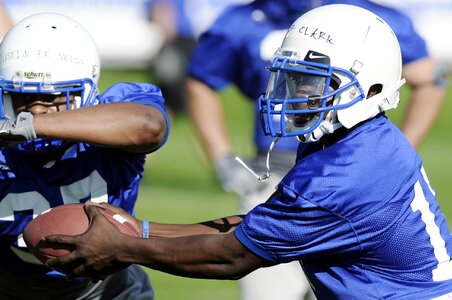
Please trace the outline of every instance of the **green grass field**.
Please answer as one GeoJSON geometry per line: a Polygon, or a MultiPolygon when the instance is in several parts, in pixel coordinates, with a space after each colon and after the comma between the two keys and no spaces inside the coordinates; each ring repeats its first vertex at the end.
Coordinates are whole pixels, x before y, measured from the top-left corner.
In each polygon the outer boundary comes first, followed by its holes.
{"type": "MultiPolygon", "coordinates": [[[[165,146],[157,152],[149,156],[137,207],[137,215],[142,218],[163,222],[187,223],[210,219],[235,213],[239,203],[234,195],[224,193],[216,183],[213,171],[202,151],[188,117],[180,116],[172,120],[170,136],[165,146]]],[[[420,150],[431,184],[436,191],[443,212],[452,223],[452,183],[449,176],[452,165],[451,151],[452,147],[452,136],[449,131],[452,127],[452,84],[443,111],[433,130],[420,150]]],[[[157,300],[239,300],[237,282],[182,278],[147,269],[153,282],[157,300]]],[[[252,125],[248,118],[252,117],[251,105],[234,89],[230,89],[222,96],[229,99],[225,103],[226,115],[234,146],[241,155],[246,157],[252,154],[253,149],[251,135],[252,125]]],[[[101,76],[100,90],[118,81],[151,81],[146,72],[134,71],[104,71],[101,76]]],[[[392,111],[388,114],[397,125],[406,105],[407,90],[402,90],[402,101],[397,110],[392,111]]],[[[452,76],[448,79],[452,83],[452,76]]]]}

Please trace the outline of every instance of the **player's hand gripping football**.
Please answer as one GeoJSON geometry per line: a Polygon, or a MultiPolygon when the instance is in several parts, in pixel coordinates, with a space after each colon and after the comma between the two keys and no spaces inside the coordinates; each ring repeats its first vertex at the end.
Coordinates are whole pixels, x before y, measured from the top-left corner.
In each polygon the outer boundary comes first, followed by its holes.
{"type": "Polygon", "coordinates": [[[242,197],[245,197],[250,194],[254,192],[262,186],[258,180],[247,170],[235,160],[235,155],[232,153],[225,155],[216,161],[214,163],[216,173],[218,180],[226,192],[233,192],[237,194],[242,197]]]}
{"type": "Polygon", "coordinates": [[[37,137],[36,133],[33,126],[33,115],[28,112],[22,112],[14,119],[0,119],[0,146],[2,147],[13,146],[19,143],[30,140],[36,139],[37,137]]]}
{"type": "Polygon", "coordinates": [[[45,242],[58,243],[72,246],[74,249],[70,254],[51,259],[46,262],[47,266],[56,270],[64,270],[70,280],[79,277],[84,277],[89,278],[94,282],[104,279],[107,276],[122,270],[130,265],[127,263],[119,263],[117,259],[121,254],[121,245],[129,244],[122,239],[134,238],[127,235],[119,233],[118,229],[101,214],[97,206],[102,206],[119,213],[126,218],[128,222],[136,226],[137,231],[141,232],[140,223],[139,221],[121,209],[107,204],[87,204],[84,207],[89,219],[89,228],[84,234],[76,236],[71,236],[57,235],[45,237],[45,242]],[[68,271],[68,265],[72,270],[68,271]]]}

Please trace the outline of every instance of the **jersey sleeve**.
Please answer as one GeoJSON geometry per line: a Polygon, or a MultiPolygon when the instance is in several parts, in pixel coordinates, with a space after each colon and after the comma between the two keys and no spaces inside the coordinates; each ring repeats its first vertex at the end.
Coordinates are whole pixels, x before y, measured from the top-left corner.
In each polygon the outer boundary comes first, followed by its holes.
{"type": "Polygon", "coordinates": [[[188,75],[204,83],[214,90],[218,91],[224,88],[233,82],[234,78],[239,78],[239,61],[237,53],[238,50],[231,35],[229,35],[225,32],[215,29],[221,24],[215,24],[215,26],[203,34],[201,36],[188,63],[187,71],[188,75]]]}
{"type": "Polygon", "coordinates": [[[167,131],[165,136],[158,148],[153,151],[155,151],[164,145],[168,138],[170,129],[170,122],[166,110],[164,97],[162,95],[160,88],[154,85],[147,83],[120,82],[113,85],[102,94],[99,97],[99,104],[104,104],[122,102],[133,102],[139,104],[151,106],[159,110],[165,119],[167,131]]]}
{"type": "Polygon", "coordinates": [[[321,257],[333,253],[337,254],[359,249],[358,242],[351,226],[347,220],[336,215],[327,209],[310,202],[288,189],[280,185],[278,191],[266,202],[256,207],[248,213],[244,220],[235,230],[235,234],[239,241],[252,252],[264,259],[273,262],[282,263],[301,259],[321,257]]]}

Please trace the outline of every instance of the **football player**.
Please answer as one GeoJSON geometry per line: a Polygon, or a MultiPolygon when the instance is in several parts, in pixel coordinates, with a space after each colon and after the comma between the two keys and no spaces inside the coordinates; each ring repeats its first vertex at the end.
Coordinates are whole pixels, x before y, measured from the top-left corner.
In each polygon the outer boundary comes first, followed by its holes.
{"type": "Polygon", "coordinates": [[[162,92],[165,96],[167,108],[176,114],[186,113],[186,93],[184,87],[187,77],[186,68],[187,62],[195,45],[200,33],[212,23],[219,14],[229,6],[243,2],[248,0],[152,0],[150,6],[150,19],[161,29],[164,36],[164,43],[151,64],[151,72],[162,92]]]}
{"type": "MultiPolygon", "coordinates": [[[[411,20],[405,15],[395,10],[366,0],[320,1],[280,0],[256,0],[245,6],[238,6],[223,13],[212,27],[200,37],[188,67],[189,77],[187,86],[188,98],[188,108],[201,142],[213,166],[219,182],[226,191],[235,193],[240,197],[241,213],[246,213],[273,193],[275,186],[294,164],[298,143],[293,139],[282,139],[272,149],[271,155],[272,167],[272,177],[265,181],[257,181],[253,175],[235,161],[236,156],[234,146],[230,140],[223,113],[221,91],[233,84],[252,102],[257,113],[257,99],[265,90],[269,75],[265,68],[290,25],[302,12],[331,2],[352,4],[363,7],[375,13],[388,22],[395,32],[401,44],[403,68],[403,74],[411,88],[411,94],[408,109],[401,127],[408,138],[416,147],[420,145],[437,116],[445,97],[444,75],[429,54],[424,41],[414,30],[411,20]]],[[[266,299],[300,299],[309,288],[307,283],[304,289],[291,281],[301,281],[298,266],[287,264],[270,269],[263,269],[255,272],[239,281],[243,300],[266,299]]],[[[273,140],[265,135],[259,124],[259,117],[256,113],[254,118],[249,118],[250,122],[255,122],[253,137],[255,151],[250,166],[260,172],[266,171],[267,151],[273,140]]]]}
{"type": "Polygon", "coordinates": [[[0,45],[0,99],[1,103],[0,120],[0,235],[0,299],[153,299],[153,291],[146,273],[138,266],[134,265],[100,282],[94,283],[88,280],[67,281],[62,274],[46,267],[28,252],[22,236],[23,229],[33,217],[55,206],[71,203],[96,202],[108,202],[133,214],[139,183],[142,177],[146,154],[155,151],[164,144],[168,135],[169,125],[161,92],[155,85],[141,83],[117,83],[100,95],[97,87],[100,71],[100,58],[95,44],[86,30],[73,20],[62,15],[50,13],[39,13],[26,18],[16,24],[6,35],[0,45]]]}
{"type": "Polygon", "coordinates": [[[85,205],[91,220],[90,230],[79,236],[48,236],[45,240],[76,248],[73,252],[65,256],[48,260],[47,265],[54,268],[72,266],[69,277],[86,276],[100,278],[110,273],[118,263],[136,263],[177,275],[202,278],[235,279],[245,276],[259,268],[295,261],[299,261],[318,299],[447,299],[452,297],[452,235],[416,150],[398,128],[385,116],[385,111],[395,108],[399,101],[399,89],[403,84],[401,51],[395,34],[383,19],[359,6],[334,4],[316,8],[303,15],[291,25],[269,68],[270,76],[266,93],[259,99],[259,113],[264,132],[275,139],[295,137],[300,141],[296,162],[267,201],[255,207],[243,217],[235,216],[198,224],[178,225],[134,221],[136,228],[150,228],[150,237],[141,239],[121,234],[98,211],[96,205],[85,205]]]}

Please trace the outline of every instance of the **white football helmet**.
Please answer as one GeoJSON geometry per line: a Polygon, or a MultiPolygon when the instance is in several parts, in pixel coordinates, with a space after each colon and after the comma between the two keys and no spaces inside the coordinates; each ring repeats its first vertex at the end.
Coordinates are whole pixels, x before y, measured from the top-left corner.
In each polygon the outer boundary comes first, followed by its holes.
{"type": "Polygon", "coordinates": [[[39,13],[26,18],[19,22],[5,35],[0,44],[0,95],[1,105],[0,118],[16,118],[11,93],[61,94],[67,96],[66,109],[73,109],[96,104],[98,92],[97,85],[100,72],[100,57],[96,46],[93,40],[85,29],[75,21],[65,16],[54,13],[39,13]],[[69,98],[70,94],[75,95],[75,103],[70,103],[69,98]]]}
{"type": "Polygon", "coordinates": [[[362,121],[369,119],[382,112],[396,107],[399,101],[399,89],[404,82],[401,78],[402,63],[399,44],[394,33],[386,23],[376,15],[362,8],[350,5],[334,4],[316,8],[306,13],[296,20],[287,32],[280,48],[276,51],[270,68],[271,75],[266,93],[259,100],[261,123],[266,134],[275,137],[297,136],[300,141],[305,142],[318,141],[324,134],[328,134],[343,126],[350,128],[362,121]]]}

